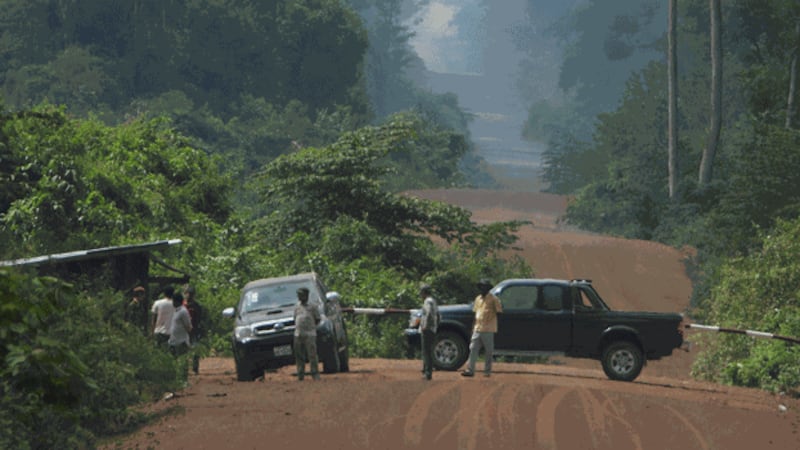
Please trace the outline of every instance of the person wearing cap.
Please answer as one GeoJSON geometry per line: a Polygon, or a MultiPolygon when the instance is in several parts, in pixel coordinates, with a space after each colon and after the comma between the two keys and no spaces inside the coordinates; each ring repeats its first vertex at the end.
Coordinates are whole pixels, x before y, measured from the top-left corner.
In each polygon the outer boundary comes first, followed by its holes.
{"type": "Polygon", "coordinates": [[[146,290],[143,286],[139,285],[132,290],[132,296],[130,301],[126,304],[125,313],[125,319],[137,327],[140,327],[146,333],[145,319],[146,314],[145,310],[146,290]]]}
{"type": "Polygon", "coordinates": [[[317,348],[316,347],[316,329],[321,320],[321,316],[318,308],[314,305],[309,304],[309,288],[302,287],[296,290],[298,299],[298,303],[295,308],[294,313],[295,330],[293,342],[298,381],[303,381],[305,372],[305,361],[308,360],[312,377],[315,380],[319,380],[317,348]]]}
{"type": "Polygon", "coordinates": [[[474,301],[473,310],[475,314],[474,325],[469,348],[470,352],[467,369],[462,372],[462,376],[469,377],[474,376],[475,367],[477,359],[482,346],[485,350],[484,376],[490,376],[492,366],[494,343],[494,335],[497,331],[497,314],[502,312],[502,305],[499,299],[491,293],[492,283],[486,279],[482,279],[477,283],[477,287],[479,294],[474,301]]]}
{"type": "Polygon", "coordinates": [[[433,345],[435,336],[439,322],[439,314],[437,302],[432,295],[432,287],[424,283],[419,290],[419,295],[423,300],[422,313],[419,327],[421,334],[421,351],[422,355],[424,379],[431,380],[433,368],[433,345]]]}

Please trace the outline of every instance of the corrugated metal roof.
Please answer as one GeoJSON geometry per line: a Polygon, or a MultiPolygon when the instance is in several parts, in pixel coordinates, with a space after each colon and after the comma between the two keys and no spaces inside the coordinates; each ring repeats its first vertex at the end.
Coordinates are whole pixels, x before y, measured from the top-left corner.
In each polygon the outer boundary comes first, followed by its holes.
{"type": "Polygon", "coordinates": [[[169,240],[161,240],[148,243],[106,247],[93,249],[83,250],[11,260],[0,261],[0,267],[24,266],[39,265],[83,260],[98,259],[110,256],[147,252],[148,251],[167,247],[181,243],[181,239],[171,239],[169,240]]]}

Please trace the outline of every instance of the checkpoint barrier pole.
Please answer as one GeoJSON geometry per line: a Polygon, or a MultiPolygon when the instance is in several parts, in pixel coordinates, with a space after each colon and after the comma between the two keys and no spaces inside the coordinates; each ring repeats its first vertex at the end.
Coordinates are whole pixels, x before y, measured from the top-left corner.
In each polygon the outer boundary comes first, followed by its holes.
{"type": "Polygon", "coordinates": [[[371,315],[400,314],[408,314],[413,310],[409,309],[387,308],[365,308],[347,307],[340,310],[344,313],[349,313],[371,315]]]}
{"type": "Polygon", "coordinates": [[[800,339],[792,337],[783,336],[760,331],[735,329],[715,326],[696,324],[686,324],[684,328],[691,329],[698,329],[708,331],[713,331],[727,333],[740,334],[758,338],[772,339],[776,339],[795,344],[800,344],[800,339]]]}

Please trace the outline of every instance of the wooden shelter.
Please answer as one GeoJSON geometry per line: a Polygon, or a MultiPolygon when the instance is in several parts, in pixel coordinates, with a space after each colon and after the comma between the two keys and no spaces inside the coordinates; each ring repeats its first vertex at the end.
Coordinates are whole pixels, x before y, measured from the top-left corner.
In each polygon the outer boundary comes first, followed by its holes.
{"type": "Polygon", "coordinates": [[[41,275],[51,275],[69,281],[106,277],[112,289],[122,292],[129,297],[136,286],[145,287],[146,301],[135,312],[138,322],[146,324],[152,295],[158,294],[163,287],[169,284],[183,284],[190,280],[189,274],[168,264],[154,253],[181,243],[181,239],[172,239],[139,244],[124,245],[76,251],[11,260],[0,261],[0,268],[6,267],[33,268],[41,275]],[[152,266],[160,266],[159,273],[166,273],[170,275],[150,275],[152,266]]]}

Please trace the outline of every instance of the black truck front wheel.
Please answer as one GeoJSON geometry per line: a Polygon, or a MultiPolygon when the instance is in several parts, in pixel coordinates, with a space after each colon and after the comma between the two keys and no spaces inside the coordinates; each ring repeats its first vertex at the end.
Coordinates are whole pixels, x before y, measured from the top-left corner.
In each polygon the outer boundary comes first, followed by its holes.
{"type": "Polygon", "coordinates": [[[235,360],[237,379],[239,381],[244,381],[246,382],[253,381],[257,378],[263,376],[264,372],[262,368],[252,362],[247,362],[243,361],[235,360]]]}
{"type": "Polygon", "coordinates": [[[339,372],[349,372],[349,349],[345,348],[345,349],[339,352],[339,372]]]}
{"type": "Polygon", "coordinates": [[[637,378],[641,371],[644,363],[642,351],[637,345],[628,341],[617,341],[611,343],[605,347],[602,357],[602,366],[605,373],[609,379],[623,381],[632,381],[637,378]]]}

